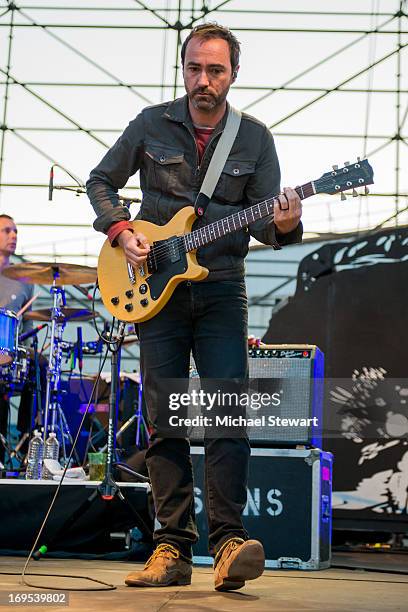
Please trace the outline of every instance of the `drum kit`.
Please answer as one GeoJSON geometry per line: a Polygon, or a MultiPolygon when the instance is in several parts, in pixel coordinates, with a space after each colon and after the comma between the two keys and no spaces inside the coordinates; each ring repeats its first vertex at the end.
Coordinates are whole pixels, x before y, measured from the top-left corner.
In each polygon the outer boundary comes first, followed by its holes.
{"type": "Polygon", "coordinates": [[[50,292],[52,299],[52,307],[28,311],[21,315],[24,321],[45,322],[24,334],[18,335],[20,318],[17,313],[0,307],[0,386],[5,394],[21,393],[25,385],[30,385],[36,400],[36,426],[43,429],[45,440],[49,432],[59,430],[61,442],[62,458],[66,459],[67,455],[65,445],[66,439],[72,445],[72,439],[67,422],[61,407],[61,392],[62,360],[64,354],[72,357],[77,350],[81,355],[79,368],[82,372],[82,354],[95,354],[102,351],[102,342],[82,342],[82,331],[77,342],[67,342],[62,339],[66,324],[70,322],[83,322],[92,320],[98,313],[87,309],[67,307],[64,286],[69,285],[79,286],[83,284],[92,284],[96,282],[97,273],[95,268],[67,263],[24,263],[14,265],[3,270],[2,274],[11,279],[30,284],[50,285],[50,292]],[[38,352],[37,331],[51,323],[49,352],[46,359],[42,358],[42,366],[38,352]],[[40,370],[41,366],[46,369],[46,388],[45,403],[41,403],[40,370]],[[32,351],[21,343],[32,335],[34,340],[32,351]],[[81,345],[78,349],[78,341],[81,345]]]}

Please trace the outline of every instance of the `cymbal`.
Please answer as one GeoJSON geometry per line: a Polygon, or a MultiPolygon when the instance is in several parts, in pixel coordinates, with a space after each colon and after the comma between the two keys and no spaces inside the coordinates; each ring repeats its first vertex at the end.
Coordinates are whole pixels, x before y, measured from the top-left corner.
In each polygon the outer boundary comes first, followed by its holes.
{"type": "MultiPolygon", "coordinates": [[[[74,321],[89,321],[100,314],[84,308],[75,308],[63,307],[59,309],[63,315],[56,320],[60,323],[74,321]]],[[[48,322],[52,320],[52,309],[49,308],[39,309],[40,310],[26,312],[23,316],[24,320],[43,321],[48,322]]]]}
{"type": "Polygon", "coordinates": [[[86,284],[95,283],[97,276],[97,269],[90,267],[81,265],[64,263],[60,262],[56,263],[48,262],[25,262],[7,267],[2,272],[3,276],[28,284],[47,284],[52,285],[55,277],[56,285],[59,286],[72,284],[73,285],[86,284]]]}

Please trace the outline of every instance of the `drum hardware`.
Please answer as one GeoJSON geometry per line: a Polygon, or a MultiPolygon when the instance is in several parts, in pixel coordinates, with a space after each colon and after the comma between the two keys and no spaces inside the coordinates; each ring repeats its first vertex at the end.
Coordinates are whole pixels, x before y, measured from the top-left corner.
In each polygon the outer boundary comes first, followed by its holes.
{"type": "Polygon", "coordinates": [[[125,322],[119,322],[116,338],[111,331],[109,340],[105,339],[111,352],[111,389],[109,403],[108,434],[107,454],[104,478],[83,504],[64,522],[50,541],[43,543],[33,555],[35,559],[40,559],[44,554],[44,550],[50,549],[53,543],[59,539],[61,535],[66,533],[67,527],[71,528],[74,524],[92,504],[99,497],[106,502],[110,502],[116,498],[130,510],[134,516],[135,523],[149,541],[152,537],[152,531],[128,499],[126,499],[114,479],[114,467],[130,473],[137,478],[139,482],[149,482],[148,478],[136,472],[129,467],[116,461],[116,427],[119,399],[119,389],[120,355],[125,326],[125,322]]]}
{"type": "MultiPolygon", "coordinates": [[[[55,268],[54,273],[55,277],[50,292],[53,298],[50,345],[49,362],[47,373],[46,395],[44,415],[44,443],[48,436],[49,416],[51,416],[51,431],[55,431],[56,417],[58,409],[60,410],[60,403],[58,398],[61,374],[61,350],[60,345],[65,324],[65,322],[60,323],[62,314],[60,310],[60,306],[66,306],[65,293],[64,289],[58,284],[58,270],[55,268]]],[[[63,458],[66,459],[66,454],[63,458]]]]}
{"type": "MultiPolygon", "coordinates": [[[[61,314],[58,320],[58,323],[65,323],[71,321],[80,321],[82,322],[89,321],[99,315],[99,313],[83,308],[70,308],[65,306],[60,308],[60,312],[61,314]]],[[[26,320],[44,321],[51,322],[52,320],[52,308],[46,308],[28,312],[22,317],[26,320]]]]}
{"type": "Polygon", "coordinates": [[[36,333],[33,338],[32,343],[32,348],[34,364],[34,383],[33,388],[34,392],[33,405],[34,409],[31,413],[30,418],[31,431],[33,431],[35,427],[40,428],[42,424],[42,392],[40,376],[40,357],[38,351],[38,334],[36,333]]]}
{"type": "MultiPolygon", "coordinates": [[[[84,355],[96,355],[102,353],[102,343],[98,341],[92,341],[88,342],[82,342],[82,350],[84,355]]],[[[75,342],[62,341],[61,344],[61,349],[62,353],[65,353],[69,355],[73,354],[78,347],[78,344],[75,342]]]]}
{"type": "MultiPolygon", "coordinates": [[[[44,443],[48,436],[49,431],[55,431],[58,426],[61,437],[61,445],[62,457],[61,462],[65,465],[67,458],[66,441],[67,439],[72,447],[73,439],[66,419],[61,406],[61,392],[60,388],[62,364],[62,351],[61,346],[63,333],[66,323],[65,317],[63,315],[63,310],[66,306],[66,301],[64,288],[60,286],[58,276],[59,272],[56,266],[54,271],[55,275],[55,281],[49,291],[53,297],[53,306],[51,310],[51,328],[49,361],[47,372],[46,396],[45,403],[43,429],[44,443]],[[51,423],[49,428],[49,417],[51,417],[51,423]]],[[[78,454],[75,450],[75,459],[80,463],[78,454]]]]}
{"type": "Polygon", "coordinates": [[[29,413],[27,421],[28,432],[23,433],[14,450],[10,447],[3,444],[8,453],[10,466],[12,467],[12,459],[15,458],[23,465],[24,457],[19,451],[29,437],[29,433],[34,427],[33,413],[35,413],[35,424],[41,427],[41,398],[40,375],[38,348],[38,341],[37,336],[39,329],[47,326],[47,323],[16,337],[14,359],[9,363],[0,365],[0,383],[8,395],[12,395],[15,393],[23,394],[26,384],[30,385],[29,395],[33,398],[29,405],[29,413]],[[22,345],[19,343],[34,335],[32,342],[32,349],[22,345]]]}
{"type": "Polygon", "coordinates": [[[71,285],[91,284],[96,282],[97,274],[96,268],[74,264],[45,262],[24,262],[5,268],[1,273],[7,277],[28,284],[37,284],[58,286],[71,285]]]}
{"type": "MultiPolygon", "coordinates": [[[[142,427],[144,428],[144,432],[146,445],[148,445],[150,439],[148,426],[143,414],[143,387],[142,372],[139,373],[135,372],[119,372],[119,378],[121,381],[125,379],[130,380],[138,385],[138,392],[137,409],[136,413],[129,418],[121,427],[116,434],[116,439],[122,433],[137,419],[136,430],[136,444],[140,449],[142,427]]],[[[124,337],[121,346],[128,346],[140,341],[135,334],[130,334],[125,336],[124,337]]],[[[107,373],[102,373],[101,377],[107,384],[111,384],[111,374],[107,373]]],[[[105,452],[107,446],[106,444],[101,450],[101,452],[105,452]]]]}
{"type": "MultiPolygon", "coordinates": [[[[138,405],[137,412],[130,417],[118,430],[116,433],[116,441],[136,420],[136,444],[140,449],[141,433],[141,428],[143,424],[144,430],[147,440],[146,440],[148,444],[149,440],[148,428],[142,412],[142,401],[143,395],[142,388],[142,384],[140,382],[138,392],[138,405]]],[[[100,450],[100,452],[106,452],[107,448],[107,443],[100,450]]]]}
{"type": "MultiPolygon", "coordinates": [[[[8,460],[9,465],[11,466],[11,453],[12,451],[10,446],[7,440],[4,435],[0,432],[0,443],[4,448],[7,454],[9,459],[8,460]]],[[[6,461],[5,459],[5,463],[0,462],[0,469],[5,469],[6,461]]]]}
{"type": "Polygon", "coordinates": [[[27,349],[21,346],[18,346],[16,352],[14,360],[10,363],[5,365],[0,365],[0,382],[6,387],[9,392],[12,391],[21,392],[23,386],[26,382],[28,378],[31,358],[27,349]]]}
{"type": "Polygon", "coordinates": [[[17,341],[18,318],[14,312],[1,308],[0,311],[0,365],[6,365],[11,363],[15,357],[17,341]]]}
{"type": "Polygon", "coordinates": [[[5,469],[6,465],[9,465],[10,469],[14,469],[12,461],[15,457],[20,464],[20,468],[25,470],[25,467],[23,467],[25,459],[25,454],[20,453],[20,451],[25,442],[29,439],[30,435],[29,433],[25,433],[20,439],[14,449],[13,449],[4,435],[0,433],[0,443],[4,448],[8,456],[7,460],[4,464],[0,461],[0,469],[5,469]]]}
{"type": "Polygon", "coordinates": [[[31,435],[27,432],[23,434],[15,447],[11,452],[9,456],[11,461],[15,456],[20,462],[21,463],[23,463],[25,457],[20,455],[19,451],[27,440],[28,440],[30,436],[31,435]]]}
{"type": "MultiPolygon", "coordinates": [[[[24,313],[24,319],[51,322],[51,330],[49,360],[47,372],[45,407],[42,412],[38,344],[35,337],[34,356],[35,377],[34,390],[34,404],[36,411],[35,419],[38,427],[43,423],[44,441],[51,430],[59,429],[62,441],[61,446],[63,458],[67,459],[66,440],[73,444],[73,440],[60,401],[60,390],[62,353],[78,350],[78,343],[63,343],[63,333],[66,323],[70,321],[89,321],[99,314],[85,308],[67,308],[63,284],[70,284],[79,289],[82,283],[93,283],[96,279],[96,269],[72,264],[48,263],[24,263],[11,266],[3,271],[5,276],[29,284],[51,284],[50,292],[53,298],[52,308],[28,312],[24,312],[32,304],[26,303],[20,313],[24,313]]],[[[0,380],[9,391],[20,391],[29,377],[30,356],[27,349],[18,345],[18,341],[22,341],[30,336],[36,334],[45,324],[17,338],[18,316],[13,312],[0,309],[0,380]]],[[[97,342],[81,343],[80,354],[96,354],[102,351],[102,341],[97,342]]],[[[33,413],[29,421],[33,424],[33,413]]],[[[79,458],[76,453],[76,458],[79,464],[79,458]]]]}

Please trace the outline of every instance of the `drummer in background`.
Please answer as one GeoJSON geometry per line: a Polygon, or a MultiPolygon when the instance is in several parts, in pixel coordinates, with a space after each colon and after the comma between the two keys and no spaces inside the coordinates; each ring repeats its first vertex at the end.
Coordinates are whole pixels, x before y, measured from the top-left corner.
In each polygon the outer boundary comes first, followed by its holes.
{"type": "MultiPolygon", "coordinates": [[[[3,270],[10,265],[10,258],[15,252],[17,244],[17,227],[12,217],[6,214],[0,214],[0,308],[17,312],[30,300],[33,294],[33,285],[28,284],[24,284],[16,280],[9,279],[2,274],[3,270]]],[[[22,434],[29,430],[31,425],[29,422],[31,411],[32,392],[26,384],[23,390],[21,396],[17,427],[22,434]]],[[[8,395],[2,387],[0,381],[0,431],[7,439],[7,428],[9,409],[8,395]]],[[[4,462],[5,451],[4,446],[0,443],[0,463],[4,462]]]]}
{"type": "Polygon", "coordinates": [[[3,276],[2,271],[10,265],[10,258],[15,253],[17,242],[17,228],[13,218],[5,214],[0,214],[0,307],[17,312],[30,300],[33,294],[33,285],[25,284],[15,280],[3,276]]]}

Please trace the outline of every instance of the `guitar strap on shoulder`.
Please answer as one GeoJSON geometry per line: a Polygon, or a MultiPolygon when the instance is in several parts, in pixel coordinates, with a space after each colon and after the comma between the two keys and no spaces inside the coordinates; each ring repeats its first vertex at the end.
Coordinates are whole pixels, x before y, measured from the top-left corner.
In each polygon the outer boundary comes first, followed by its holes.
{"type": "Polygon", "coordinates": [[[238,132],[241,121],[241,112],[230,105],[225,127],[213,154],[198,195],[195,202],[195,212],[198,217],[203,216],[212,196],[230,152],[238,132]]]}

